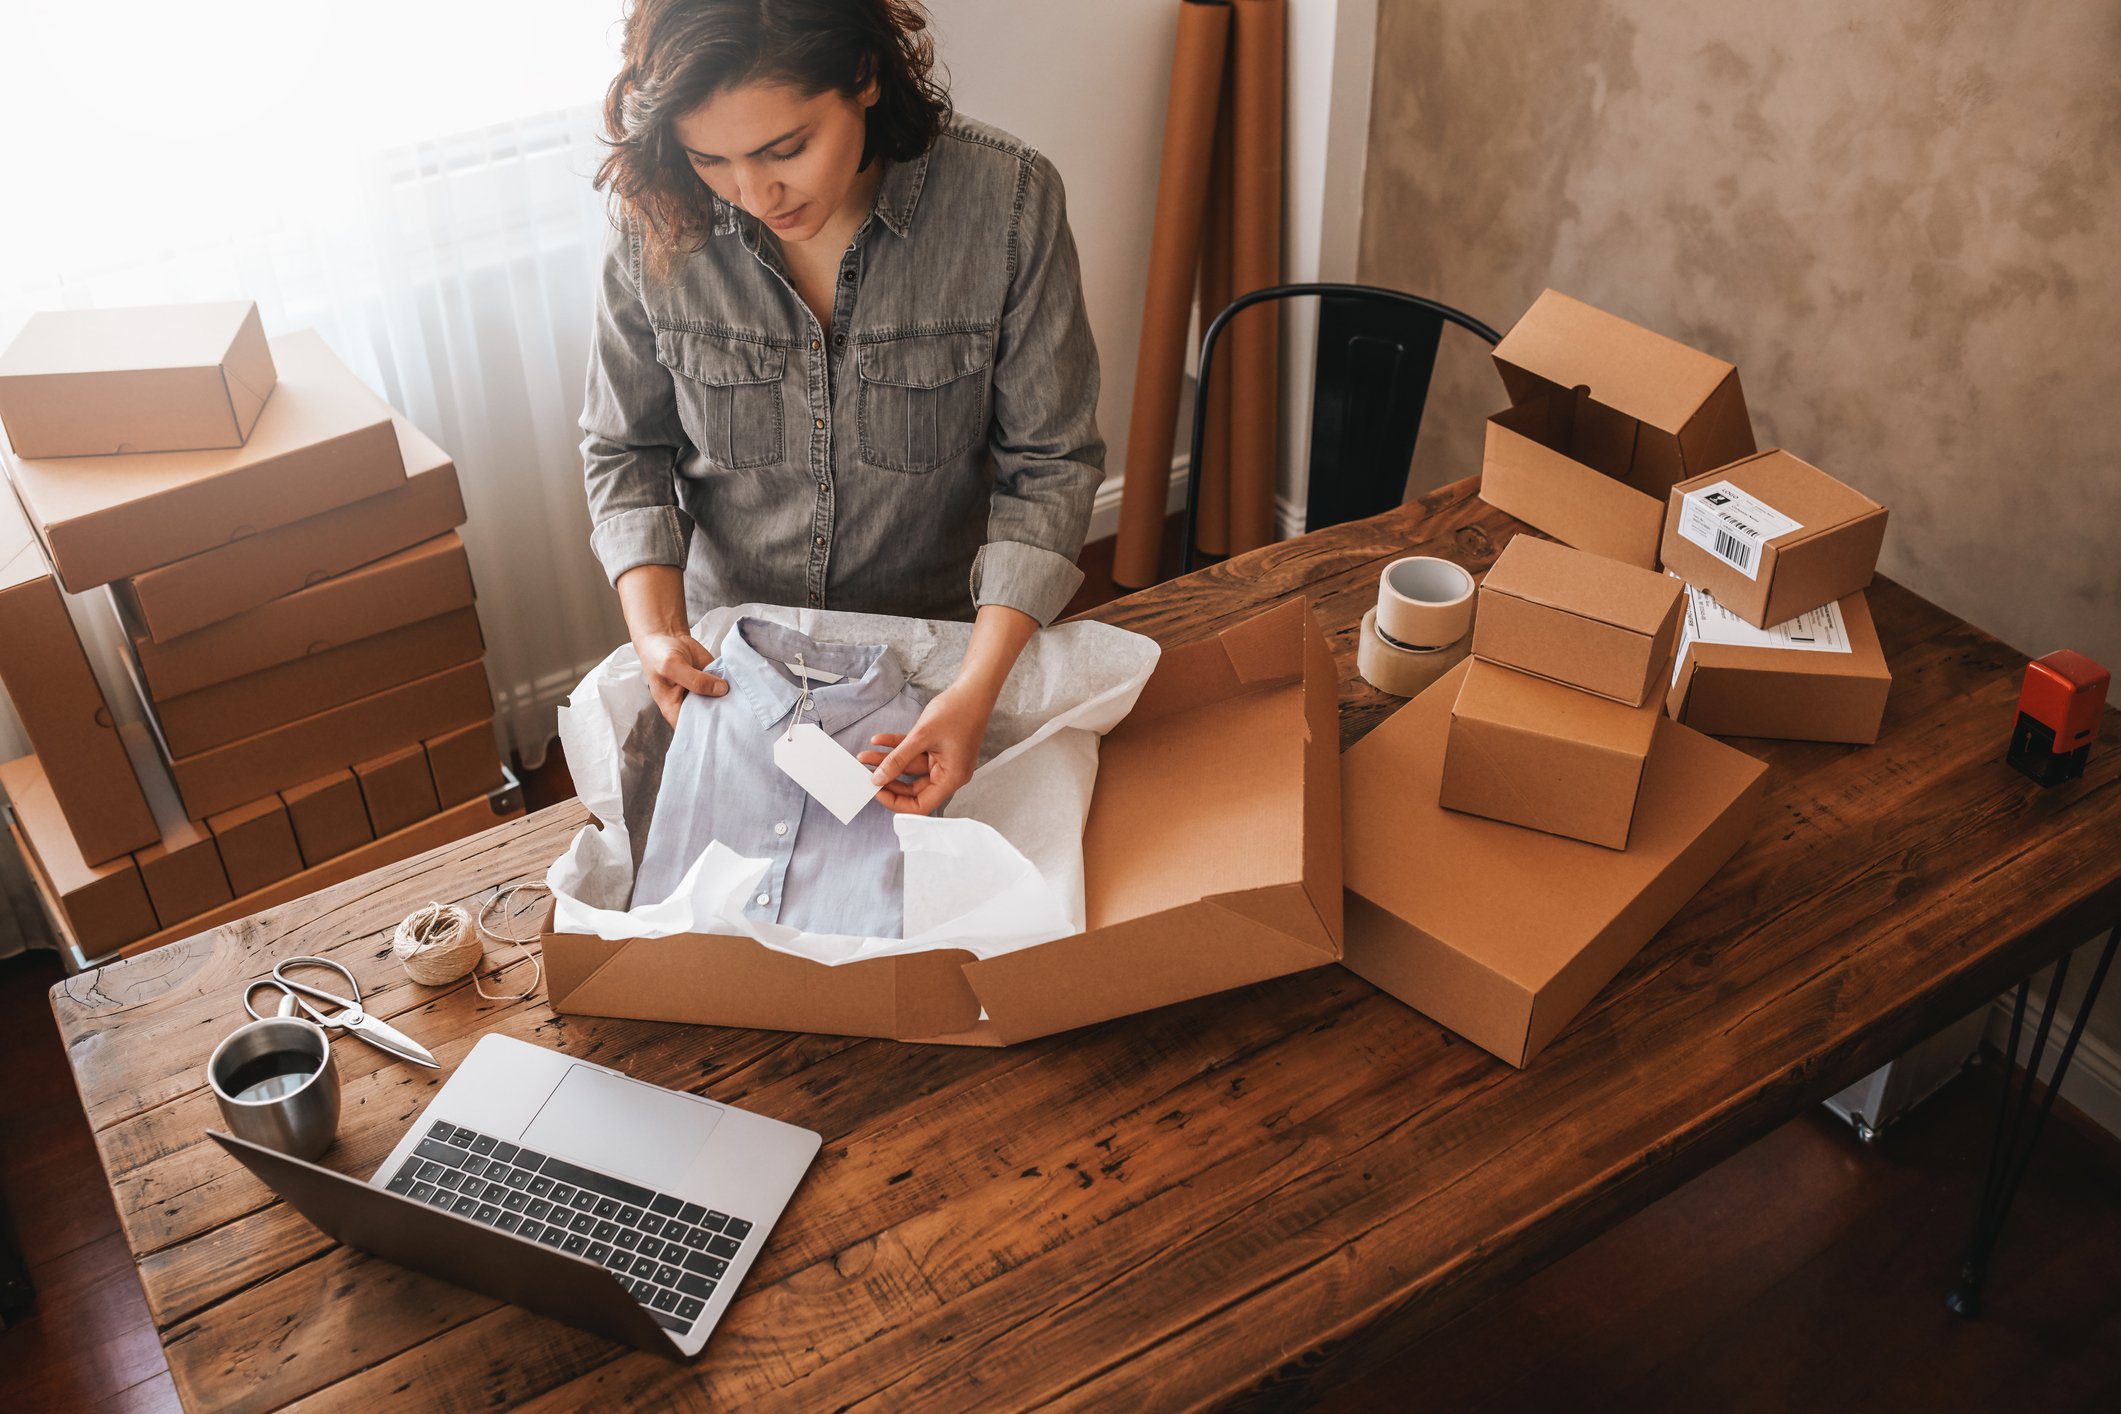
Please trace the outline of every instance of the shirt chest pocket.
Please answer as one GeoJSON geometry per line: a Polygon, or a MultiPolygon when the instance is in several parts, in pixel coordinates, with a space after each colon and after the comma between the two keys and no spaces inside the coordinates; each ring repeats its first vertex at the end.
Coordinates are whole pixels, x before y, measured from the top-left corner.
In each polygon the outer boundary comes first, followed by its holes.
{"type": "Polygon", "coordinates": [[[657,360],[672,372],[680,418],[695,447],[715,466],[737,470],[769,466],[783,461],[785,444],[782,384],[785,354],[779,347],[697,331],[658,329],[655,336],[657,360]]]}
{"type": "Polygon", "coordinates": [[[991,347],[990,335],[977,331],[899,337],[863,342],[859,348],[859,447],[862,462],[899,473],[927,474],[985,442],[991,347]]]}

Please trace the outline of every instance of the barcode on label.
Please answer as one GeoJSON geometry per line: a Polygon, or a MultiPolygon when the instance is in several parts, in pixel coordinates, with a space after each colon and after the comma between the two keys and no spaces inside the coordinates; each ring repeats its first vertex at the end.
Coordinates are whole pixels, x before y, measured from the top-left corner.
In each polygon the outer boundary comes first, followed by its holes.
{"type": "Polygon", "coordinates": [[[1727,531],[1719,528],[1715,533],[1714,553],[1740,570],[1750,570],[1753,547],[1727,531]]]}

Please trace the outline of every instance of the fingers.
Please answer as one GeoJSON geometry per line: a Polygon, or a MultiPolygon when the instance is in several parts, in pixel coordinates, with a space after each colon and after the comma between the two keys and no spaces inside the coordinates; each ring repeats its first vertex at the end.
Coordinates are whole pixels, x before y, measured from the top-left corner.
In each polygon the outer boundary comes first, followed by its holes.
{"type": "Polygon", "coordinates": [[[669,674],[670,680],[687,691],[710,697],[724,695],[729,689],[725,679],[693,667],[677,667],[669,674]]]}
{"type": "MultiPolygon", "coordinates": [[[[927,753],[927,744],[917,725],[915,731],[904,735],[884,758],[882,762],[872,773],[872,782],[881,786],[895,777],[906,773],[916,759],[927,753]]],[[[883,745],[881,734],[876,740],[883,745]]]]}

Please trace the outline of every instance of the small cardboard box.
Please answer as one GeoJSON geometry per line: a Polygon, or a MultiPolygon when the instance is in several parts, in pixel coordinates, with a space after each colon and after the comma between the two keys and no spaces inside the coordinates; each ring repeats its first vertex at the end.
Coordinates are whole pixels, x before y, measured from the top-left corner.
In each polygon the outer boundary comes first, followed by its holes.
{"type": "Polygon", "coordinates": [[[456,471],[450,457],[400,415],[393,418],[406,476],[405,484],[347,506],[276,529],[264,531],[132,577],[127,586],[145,632],[163,643],[432,539],[464,524],[466,516],[456,471]]]}
{"type": "Polygon", "coordinates": [[[7,485],[0,481],[0,677],[30,745],[44,765],[48,785],[83,858],[91,864],[107,863],[156,842],[160,833],[130,764],[111,710],[83,648],[68,607],[34,533],[7,485]]]}
{"type": "Polygon", "coordinates": [[[358,783],[351,770],[342,769],[281,792],[305,865],[312,868],[370,842],[374,835],[358,783]]]}
{"type": "Polygon", "coordinates": [[[159,925],[133,856],[126,854],[100,864],[90,864],[82,855],[57,804],[39,759],[33,755],[0,763],[0,788],[8,799],[25,847],[25,859],[69,929],[89,950],[110,951],[154,932],[159,925]]]}
{"type": "Polygon", "coordinates": [[[1631,846],[1623,853],[1438,807],[1450,711],[1470,664],[1454,670],[1359,741],[1345,756],[1347,927],[1345,967],[1514,1066],[1525,1066],[1746,842],[1759,812],[1765,764],[1675,723],[1662,720],[1643,783],[1631,846]]]}
{"type": "Polygon", "coordinates": [[[1683,613],[1683,587],[1670,577],[1520,533],[1509,542],[1482,582],[1472,648],[1475,656],[1637,707],[1664,691],[1683,613]]]}
{"type": "Polygon", "coordinates": [[[1441,806],[1617,849],[1626,849],[1641,782],[1663,706],[1655,697],[1640,706],[1628,706],[1476,658],[1470,661],[1453,706],[1439,799],[1441,806]]]}
{"type": "Polygon", "coordinates": [[[122,585],[112,593],[148,695],[160,703],[472,605],[476,598],[467,555],[457,532],[449,533],[167,642],[154,641],[141,626],[135,604],[122,585]]]}
{"type": "Polygon", "coordinates": [[[16,486],[64,585],[76,593],[390,490],[406,477],[388,407],[335,358],[317,334],[306,331],[270,341],[281,380],[244,444],[236,449],[111,455],[87,463],[75,458],[19,458],[15,470],[16,486]]]}
{"type": "Polygon", "coordinates": [[[188,815],[203,818],[370,758],[408,740],[415,742],[493,715],[494,705],[483,663],[474,661],[194,755],[171,758],[170,768],[188,815]]]}
{"type": "Polygon", "coordinates": [[[1482,471],[1481,499],[1565,543],[1646,569],[1655,569],[1666,493],[1676,482],[1753,453],[1756,447],[1736,368],[1725,362],[1549,289],[1542,294],[1495,350],[1494,359],[1513,406],[1489,419],[1482,471]]]}
{"type": "Polygon", "coordinates": [[[428,766],[424,744],[414,743],[354,765],[353,772],[359,783],[373,831],[379,836],[392,833],[438,812],[440,805],[428,766]]]}
{"type": "Polygon", "coordinates": [[[228,302],[35,313],[0,357],[0,419],[17,456],[37,458],[241,447],[274,389],[277,371],[254,303],[228,302]]]}
{"type": "Polygon", "coordinates": [[[1056,1033],[1321,965],[1339,957],[1341,932],[1337,672],[1330,650],[1305,601],[1291,601],[1201,641],[1166,650],[1131,714],[1103,738],[1097,782],[1084,837],[1087,926],[1083,933],[984,961],[956,949],[829,966],[766,949],[748,938],[695,935],[629,941],[550,933],[543,940],[550,1004],[561,1012],[994,1046],[1056,1033]],[[1239,770],[1230,743],[1246,743],[1239,770]]]}
{"type": "Polygon", "coordinates": [[[1670,492],[1662,544],[1664,567],[1690,584],[1710,592],[1721,606],[1757,628],[1777,625],[1866,588],[1873,577],[1888,517],[1885,507],[1782,449],[1772,449],[1676,485],[1670,492]]]}
{"type": "Polygon", "coordinates": [[[159,924],[171,927],[228,902],[233,896],[212,831],[186,817],[145,724],[128,721],[119,731],[160,833],[159,841],[136,852],[134,856],[159,924]]]}
{"type": "Polygon", "coordinates": [[[505,777],[496,745],[493,724],[489,721],[460,729],[429,740],[425,744],[430,770],[440,805],[444,807],[498,789],[505,777]]]}
{"type": "Polygon", "coordinates": [[[321,651],[239,678],[155,703],[154,710],[171,754],[188,755],[275,727],[482,656],[485,648],[475,607],[467,607],[321,651]]]}
{"type": "Polygon", "coordinates": [[[1757,629],[1720,610],[1711,596],[1690,589],[1686,634],[1666,701],[1671,717],[1710,734],[1832,742],[1867,745],[1877,741],[1892,678],[1864,594],[1853,594],[1768,630],[1757,629]]]}
{"type": "Polygon", "coordinates": [[[277,795],[270,795],[209,817],[206,825],[212,831],[234,894],[247,895],[301,871],[302,862],[286,808],[277,795]]]}

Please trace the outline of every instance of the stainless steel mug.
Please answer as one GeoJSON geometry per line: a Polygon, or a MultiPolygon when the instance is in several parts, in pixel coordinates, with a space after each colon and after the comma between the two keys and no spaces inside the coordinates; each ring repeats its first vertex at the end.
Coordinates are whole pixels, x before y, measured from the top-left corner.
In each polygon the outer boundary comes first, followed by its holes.
{"type": "Polygon", "coordinates": [[[207,1065],[209,1082],[229,1131],[236,1136],[304,1160],[314,1160],[333,1143],[340,1112],[340,1085],[326,1032],[307,1019],[291,1016],[256,1019],[228,1035],[213,1052],[207,1065]]]}

